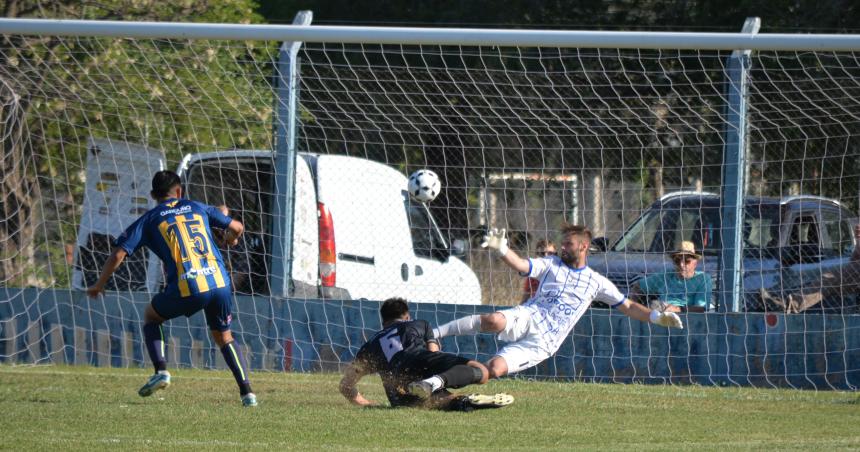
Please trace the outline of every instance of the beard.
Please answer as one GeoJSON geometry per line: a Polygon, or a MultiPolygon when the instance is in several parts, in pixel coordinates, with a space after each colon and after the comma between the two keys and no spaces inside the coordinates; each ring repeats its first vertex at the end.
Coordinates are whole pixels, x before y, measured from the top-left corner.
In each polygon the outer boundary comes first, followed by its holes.
{"type": "Polygon", "coordinates": [[[562,250],[559,256],[563,263],[564,263],[569,266],[573,266],[575,262],[574,261],[574,256],[569,253],[565,250],[562,250]]]}

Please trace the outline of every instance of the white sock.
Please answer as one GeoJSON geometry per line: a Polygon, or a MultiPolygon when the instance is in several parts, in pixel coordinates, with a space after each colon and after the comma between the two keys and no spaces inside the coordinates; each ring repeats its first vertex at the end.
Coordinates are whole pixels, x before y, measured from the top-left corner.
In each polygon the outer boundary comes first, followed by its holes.
{"type": "Polygon", "coordinates": [[[433,376],[422,381],[426,382],[430,384],[432,388],[432,392],[434,392],[442,388],[444,384],[444,383],[441,377],[437,375],[438,376],[433,376]]]}
{"type": "Polygon", "coordinates": [[[165,370],[161,371],[159,371],[156,373],[163,375],[168,375],[168,376],[170,375],[169,371],[165,370]]]}
{"type": "Polygon", "coordinates": [[[474,335],[480,333],[480,323],[481,325],[480,315],[471,315],[443,324],[433,329],[434,337],[439,338],[450,336],[474,335]]]}

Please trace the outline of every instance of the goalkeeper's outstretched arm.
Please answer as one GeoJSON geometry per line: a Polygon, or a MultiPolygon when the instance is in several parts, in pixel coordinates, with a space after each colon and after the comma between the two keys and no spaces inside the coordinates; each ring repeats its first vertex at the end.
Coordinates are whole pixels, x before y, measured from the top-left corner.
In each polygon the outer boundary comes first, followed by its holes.
{"type": "Polygon", "coordinates": [[[626,315],[637,320],[648,323],[649,322],[662,326],[672,328],[678,328],[683,329],[683,324],[679,316],[673,312],[661,312],[656,310],[652,310],[647,307],[628,299],[626,299],[616,308],[626,315]]]}
{"type": "Polygon", "coordinates": [[[346,367],[344,374],[341,380],[339,389],[342,395],[353,404],[360,406],[370,406],[375,405],[375,402],[365,398],[357,389],[357,385],[359,381],[365,374],[355,366],[355,362],[346,367]]]}
{"type": "Polygon", "coordinates": [[[511,268],[522,274],[525,274],[529,272],[530,268],[528,260],[519,256],[517,253],[512,250],[508,250],[508,252],[503,256],[501,256],[501,260],[507,264],[511,268]]]}

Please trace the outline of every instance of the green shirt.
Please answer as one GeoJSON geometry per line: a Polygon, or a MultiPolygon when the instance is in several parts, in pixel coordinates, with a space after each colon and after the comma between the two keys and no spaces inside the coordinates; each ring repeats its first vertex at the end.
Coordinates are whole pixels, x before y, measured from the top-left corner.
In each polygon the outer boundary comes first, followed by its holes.
{"type": "Polygon", "coordinates": [[[653,275],[640,280],[639,284],[643,294],[657,296],[666,303],[677,306],[699,306],[707,309],[711,301],[712,283],[710,276],[700,271],[696,271],[691,279],[681,279],[675,271],[671,271],[653,275]]]}

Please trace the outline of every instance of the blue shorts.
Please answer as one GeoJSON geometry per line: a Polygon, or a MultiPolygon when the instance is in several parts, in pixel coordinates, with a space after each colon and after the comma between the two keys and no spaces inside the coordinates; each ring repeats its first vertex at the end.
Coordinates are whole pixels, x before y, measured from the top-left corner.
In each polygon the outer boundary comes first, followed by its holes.
{"type": "Polygon", "coordinates": [[[211,330],[224,331],[229,330],[232,320],[232,292],[229,286],[228,287],[212,289],[206,292],[183,298],[161,292],[153,298],[151,304],[158,315],[167,320],[183,315],[189,317],[202,309],[205,313],[207,324],[211,330]]]}

